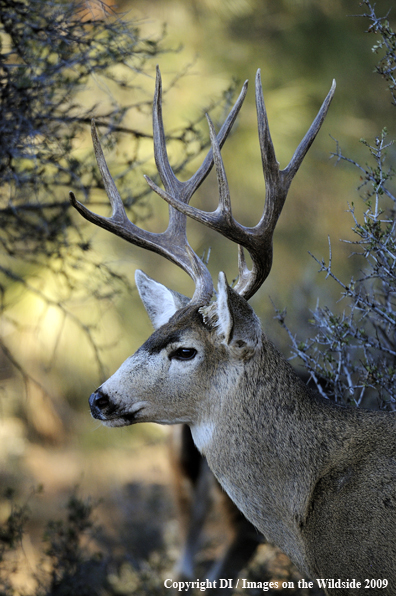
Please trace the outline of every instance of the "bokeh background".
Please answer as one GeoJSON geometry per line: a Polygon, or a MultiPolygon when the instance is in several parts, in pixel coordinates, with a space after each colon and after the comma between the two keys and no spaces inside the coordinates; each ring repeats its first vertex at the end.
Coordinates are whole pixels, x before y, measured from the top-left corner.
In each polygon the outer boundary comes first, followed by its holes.
{"type": "MultiPolygon", "coordinates": [[[[220,122],[224,109],[223,95],[231,86],[238,92],[245,79],[249,79],[249,93],[234,130],[222,152],[230,187],[234,214],[241,223],[253,226],[260,217],[264,195],[254,100],[254,76],[260,67],[272,137],[281,167],[286,166],[335,79],[338,87],[326,121],[292,185],[275,233],[272,275],[251,302],[270,337],[288,358],[289,338],[274,319],[274,308],[287,309],[289,328],[303,336],[308,332],[310,312],[318,302],[337,308],[339,286],[317,274],[318,266],[307,251],[327,260],[331,239],[333,268],[341,278],[349,279],[356,266],[348,256],[351,248],[339,239],[351,239],[352,218],[347,212],[349,202],[359,202],[359,176],[356,169],[329,157],[338,141],[344,153],[359,162],[367,162],[367,151],[360,142],[360,138],[373,139],[385,125],[394,134],[394,117],[384,82],[372,71],[379,58],[370,50],[376,39],[367,30],[369,22],[357,16],[366,8],[354,0],[120,0],[114,8],[127,20],[133,20],[146,38],[162,38],[163,51],[136,76],[136,97],[127,90],[110,87],[95,76],[78,95],[82,106],[96,102],[99,115],[115,99],[122,107],[153,95],[155,62],[159,64],[167,91],[163,107],[166,131],[172,133],[196,121],[207,107],[220,101],[213,113],[220,122]]],[[[151,333],[150,324],[134,288],[133,276],[136,267],[185,295],[192,295],[192,283],[184,273],[155,255],[133,247],[79,219],[78,213],[71,214],[89,245],[93,266],[89,274],[99,282],[100,296],[83,292],[92,282],[82,268],[75,291],[63,288],[62,268],[26,266],[23,275],[27,284],[41,291],[32,293],[8,280],[5,284],[9,308],[1,326],[5,343],[23,367],[23,373],[4,355],[2,359],[2,390],[0,394],[0,479],[2,486],[14,489],[16,502],[29,502],[31,514],[23,540],[23,564],[12,576],[17,594],[35,587],[34,572],[40,560],[42,531],[48,520],[62,516],[67,499],[77,485],[80,496],[102,499],[95,512],[102,529],[100,548],[138,559],[148,559],[161,548],[166,550],[170,566],[177,555],[178,531],[172,504],[167,447],[167,430],[151,425],[106,430],[90,417],[87,398],[151,333]],[[114,290],[112,278],[100,276],[109,266],[125,281],[114,290]],[[43,486],[42,495],[30,495],[39,484],[43,486]],[[57,305],[67,303],[69,317],[57,305]]],[[[199,255],[211,248],[209,267],[214,278],[223,269],[230,280],[236,276],[236,247],[195,223],[188,222],[190,243],[199,255]]],[[[134,209],[147,229],[157,232],[166,228],[167,208],[154,194],[147,194],[134,209]]],[[[126,134],[105,150],[113,174],[121,157],[136,158],[136,144],[126,134]]],[[[217,203],[217,188],[213,171],[193,199],[193,204],[211,210],[217,203]]],[[[123,120],[124,126],[151,135],[150,109],[132,109],[123,120]]],[[[151,138],[141,140],[134,176],[142,180],[143,172],[153,170],[151,138]]],[[[89,134],[82,134],[72,145],[77,158],[92,151],[89,134]]],[[[200,165],[202,154],[188,163],[181,176],[186,178],[200,165]]],[[[376,5],[377,15],[386,14],[391,7],[390,0],[379,0],[376,5]]],[[[107,215],[106,197],[98,190],[96,209],[107,215]]],[[[1,500],[0,513],[5,520],[10,510],[10,499],[1,500]]],[[[178,145],[170,143],[171,158],[178,162],[178,145]]],[[[204,136],[208,134],[203,119],[200,125],[204,136]]],[[[133,177],[128,192],[134,194],[133,177]]],[[[88,8],[98,10],[93,0],[88,8]]]]}

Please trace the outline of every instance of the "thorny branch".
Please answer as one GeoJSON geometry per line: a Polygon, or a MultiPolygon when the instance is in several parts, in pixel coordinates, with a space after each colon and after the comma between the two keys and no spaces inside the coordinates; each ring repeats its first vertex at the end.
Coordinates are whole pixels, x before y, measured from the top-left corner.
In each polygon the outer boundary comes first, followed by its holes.
{"type": "MultiPolygon", "coordinates": [[[[332,278],[341,289],[341,299],[346,305],[342,314],[336,314],[328,307],[316,307],[311,321],[314,331],[313,335],[304,341],[298,340],[287,327],[285,321],[286,312],[276,311],[276,317],[287,332],[291,341],[292,354],[303,363],[320,393],[337,401],[387,409],[396,409],[396,197],[392,183],[395,172],[386,153],[394,143],[387,140],[387,131],[385,127],[373,143],[361,140],[370,154],[371,162],[363,166],[350,157],[344,156],[337,141],[335,152],[331,155],[338,162],[346,162],[359,170],[361,182],[357,191],[365,191],[363,195],[364,209],[361,221],[356,214],[356,208],[353,202],[349,209],[353,222],[354,240],[345,240],[354,247],[351,256],[358,257],[361,263],[359,279],[351,278],[349,282],[344,282],[333,272],[331,244],[329,239],[329,262],[313,257],[320,266],[319,272],[326,272],[326,278],[332,278]]],[[[370,1],[363,1],[369,12],[360,15],[370,20],[369,32],[380,33],[381,39],[372,49],[377,53],[385,48],[385,54],[378,63],[376,70],[387,82],[395,105],[396,34],[391,28],[386,17],[378,18],[370,1]]]]}

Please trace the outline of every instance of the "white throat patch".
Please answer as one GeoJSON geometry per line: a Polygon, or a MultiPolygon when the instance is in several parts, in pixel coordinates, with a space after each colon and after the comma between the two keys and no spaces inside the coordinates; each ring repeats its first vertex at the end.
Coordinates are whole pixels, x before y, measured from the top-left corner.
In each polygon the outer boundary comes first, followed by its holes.
{"type": "Polygon", "coordinates": [[[213,438],[213,434],[215,429],[215,424],[212,422],[206,421],[195,425],[191,426],[191,430],[194,442],[201,453],[205,455],[205,450],[211,442],[213,438]]]}

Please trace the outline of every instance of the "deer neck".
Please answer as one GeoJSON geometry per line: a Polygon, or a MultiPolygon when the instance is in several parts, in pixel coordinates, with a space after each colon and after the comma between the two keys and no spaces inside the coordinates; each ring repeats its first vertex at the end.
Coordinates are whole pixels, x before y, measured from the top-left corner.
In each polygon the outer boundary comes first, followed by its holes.
{"type": "Polygon", "coordinates": [[[280,355],[272,344],[263,336],[262,349],[258,358],[253,359],[245,366],[244,373],[230,383],[228,395],[218,400],[217,409],[210,412],[207,419],[192,427],[193,437],[197,445],[207,458],[210,467],[224,489],[244,514],[268,539],[284,550],[299,568],[310,575],[310,570],[306,568],[306,557],[301,531],[315,484],[330,464],[339,439],[345,440],[348,430],[342,420],[329,428],[328,409],[332,413],[335,409],[312,396],[290,366],[280,355]]]}

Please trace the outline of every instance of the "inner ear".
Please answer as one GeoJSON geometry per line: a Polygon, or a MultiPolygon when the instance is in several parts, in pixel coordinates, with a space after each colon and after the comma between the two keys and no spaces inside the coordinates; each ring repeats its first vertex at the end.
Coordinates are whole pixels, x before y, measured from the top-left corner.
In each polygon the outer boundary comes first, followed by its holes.
{"type": "Polygon", "coordinates": [[[224,335],[225,344],[229,344],[232,336],[233,326],[232,310],[230,309],[228,291],[229,287],[224,272],[219,272],[218,284],[217,307],[218,324],[217,326],[220,333],[224,335]]]}
{"type": "Polygon", "coordinates": [[[223,272],[219,276],[217,305],[218,325],[218,332],[224,336],[224,343],[226,343],[234,355],[240,358],[248,358],[254,353],[260,341],[261,335],[261,326],[257,316],[246,300],[234,291],[228,284],[223,272]]]}
{"type": "Polygon", "coordinates": [[[185,306],[190,302],[189,298],[170,289],[146,275],[142,270],[136,270],[135,275],[135,280],[138,291],[148,315],[155,329],[157,329],[169,321],[176,311],[185,306]]]}

